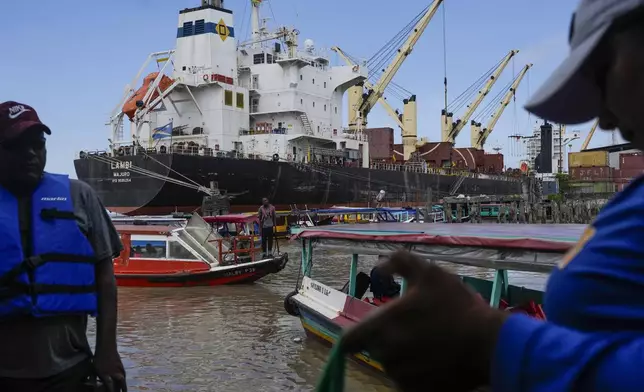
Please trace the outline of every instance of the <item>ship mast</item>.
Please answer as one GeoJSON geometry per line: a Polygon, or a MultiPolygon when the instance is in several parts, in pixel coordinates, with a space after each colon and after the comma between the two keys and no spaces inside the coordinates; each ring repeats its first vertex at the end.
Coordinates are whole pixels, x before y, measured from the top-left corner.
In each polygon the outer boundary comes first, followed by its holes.
{"type": "Polygon", "coordinates": [[[251,40],[253,41],[252,48],[260,48],[260,19],[259,8],[262,0],[251,0],[252,9],[251,24],[252,31],[251,40]]]}

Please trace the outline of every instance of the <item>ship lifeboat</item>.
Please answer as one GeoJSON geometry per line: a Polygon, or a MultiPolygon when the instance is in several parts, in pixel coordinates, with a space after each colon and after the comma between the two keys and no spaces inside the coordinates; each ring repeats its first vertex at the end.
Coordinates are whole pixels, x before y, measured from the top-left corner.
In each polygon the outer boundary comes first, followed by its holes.
{"type": "MultiPolygon", "coordinates": [[[[159,74],[158,72],[153,72],[145,77],[142,85],[128,101],[123,105],[122,112],[131,120],[132,120],[137,109],[137,102],[142,101],[150,87],[159,74]]],[[[159,89],[154,91],[151,96],[149,102],[151,102],[159,96],[159,90],[162,92],[171,86],[174,82],[170,77],[163,75],[159,83],[159,89]]]]}

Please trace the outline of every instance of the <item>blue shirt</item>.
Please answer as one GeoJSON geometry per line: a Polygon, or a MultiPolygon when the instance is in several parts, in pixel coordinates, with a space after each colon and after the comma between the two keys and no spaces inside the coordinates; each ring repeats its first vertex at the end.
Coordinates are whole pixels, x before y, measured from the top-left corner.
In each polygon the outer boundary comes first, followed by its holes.
{"type": "Polygon", "coordinates": [[[605,206],[593,224],[589,226],[578,245],[566,255],[550,277],[544,297],[544,309],[548,317],[546,322],[519,315],[510,316],[499,334],[492,372],[493,391],[527,391],[533,392],[580,391],[586,392],[603,391],[628,392],[644,392],[644,177],[640,177],[605,206]]]}

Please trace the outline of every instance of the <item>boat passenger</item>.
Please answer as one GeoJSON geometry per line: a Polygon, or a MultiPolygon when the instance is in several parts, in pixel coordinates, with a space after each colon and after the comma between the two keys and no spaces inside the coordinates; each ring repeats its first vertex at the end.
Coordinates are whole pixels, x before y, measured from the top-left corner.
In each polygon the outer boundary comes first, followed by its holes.
{"type": "MultiPolygon", "coordinates": [[[[401,288],[400,284],[395,281],[393,275],[382,269],[379,264],[372,268],[370,275],[370,290],[372,293],[374,298],[383,303],[388,301],[393,298],[399,296],[401,288]]],[[[379,257],[379,259],[384,261],[385,257],[379,257]]]]}
{"type": "Polygon", "coordinates": [[[52,134],[50,129],[42,123],[33,107],[15,102],[5,102],[0,104],[0,251],[2,258],[0,270],[0,392],[52,391],[80,391],[91,387],[90,383],[98,376],[110,391],[126,391],[125,372],[117,350],[116,336],[117,308],[116,286],[112,260],[124,248],[104,206],[88,184],[59,175],[44,172],[46,160],[46,135],[52,134]],[[86,333],[88,315],[97,316],[96,350],[92,356],[86,333]]]}
{"type": "MultiPolygon", "coordinates": [[[[467,391],[489,383],[493,391],[599,391],[644,392],[644,230],[644,177],[639,177],[607,204],[576,245],[552,272],[544,296],[544,307],[548,322],[491,308],[477,300],[459,278],[406,252],[395,253],[386,266],[388,270],[406,278],[410,287],[407,293],[346,333],[342,347],[351,352],[366,350],[379,360],[387,373],[403,391],[432,390],[467,391]]],[[[577,9],[570,32],[571,55],[527,104],[527,110],[554,123],[571,124],[585,123],[598,116],[601,129],[619,129],[624,139],[640,150],[644,146],[644,0],[582,0],[577,9]]]]}
{"type": "Polygon", "coordinates": [[[262,228],[261,235],[261,243],[263,256],[267,256],[271,254],[273,246],[273,241],[274,227],[276,220],[276,211],[273,205],[270,204],[268,198],[264,197],[262,200],[262,206],[259,207],[258,216],[262,228]]]}

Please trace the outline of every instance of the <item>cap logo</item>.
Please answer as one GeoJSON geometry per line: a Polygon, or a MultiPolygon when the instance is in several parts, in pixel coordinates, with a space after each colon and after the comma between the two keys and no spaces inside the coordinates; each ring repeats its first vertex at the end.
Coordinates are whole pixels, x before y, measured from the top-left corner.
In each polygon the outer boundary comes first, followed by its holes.
{"type": "Polygon", "coordinates": [[[15,119],[24,113],[30,111],[30,110],[26,108],[22,105],[17,105],[10,108],[9,109],[9,113],[8,115],[10,119],[15,119]]]}

